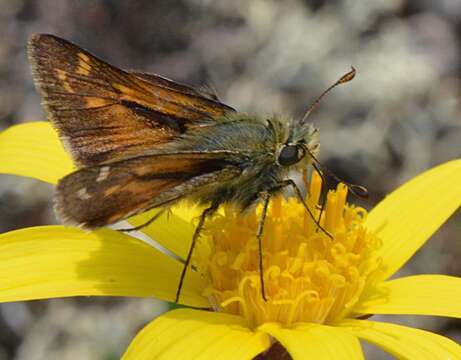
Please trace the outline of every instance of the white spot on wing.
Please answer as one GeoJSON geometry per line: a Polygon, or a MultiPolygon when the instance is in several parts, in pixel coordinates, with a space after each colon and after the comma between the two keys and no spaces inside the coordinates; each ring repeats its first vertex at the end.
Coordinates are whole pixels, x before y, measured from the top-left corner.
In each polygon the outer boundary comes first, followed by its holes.
{"type": "Polygon", "coordinates": [[[72,154],[72,147],[70,142],[70,138],[66,136],[61,136],[61,141],[64,148],[67,153],[72,154]]]}
{"type": "Polygon", "coordinates": [[[91,197],[88,193],[86,187],[84,187],[77,191],[77,196],[82,200],[87,200],[91,198],[91,197]]]}
{"type": "Polygon", "coordinates": [[[100,182],[106,180],[109,175],[110,171],[110,167],[108,166],[104,166],[100,168],[99,174],[96,180],[96,182],[100,182]]]}

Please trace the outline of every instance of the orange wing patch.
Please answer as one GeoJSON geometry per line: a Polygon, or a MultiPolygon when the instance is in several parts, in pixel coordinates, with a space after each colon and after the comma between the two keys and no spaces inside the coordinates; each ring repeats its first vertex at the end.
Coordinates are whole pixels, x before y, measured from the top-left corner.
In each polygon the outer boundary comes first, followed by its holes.
{"type": "Polygon", "coordinates": [[[29,42],[29,60],[32,65],[35,82],[43,97],[45,107],[62,140],[77,163],[86,166],[137,156],[160,147],[180,134],[201,124],[201,120],[214,119],[233,109],[189,87],[155,75],[126,72],[106,63],[70,42],[51,35],[33,35],[29,42]]]}
{"type": "Polygon", "coordinates": [[[76,71],[76,73],[84,76],[88,76],[90,73],[92,68],[91,66],[91,62],[90,57],[83,53],[84,52],[79,52],[77,55],[79,59],[78,61],[78,65],[76,71]]]}
{"type": "Polygon", "coordinates": [[[106,225],[151,208],[166,205],[178,200],[203,186],[231,179],[241,174],[241,170],[226,161],[226,154],[163,154],[137,157],[99,166],[87,167],[79,170],[61,179],[57,187],[56,205],[59,216],[68,224],[75,224],[90,228],[106,225]]]}

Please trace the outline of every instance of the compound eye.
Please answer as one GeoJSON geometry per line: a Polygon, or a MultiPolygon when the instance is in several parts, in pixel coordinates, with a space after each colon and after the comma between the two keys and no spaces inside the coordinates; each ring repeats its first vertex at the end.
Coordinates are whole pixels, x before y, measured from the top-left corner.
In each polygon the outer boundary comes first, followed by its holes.
{"type": "Polygon", "coordinates": [[[301,160],[301,159],[304,155],[304,149],[302,149],[302,147],[295,145],[285,145],[281,150],[278,156],[278,163],[283,166],[290,166],[295,164],[301,160]]]}

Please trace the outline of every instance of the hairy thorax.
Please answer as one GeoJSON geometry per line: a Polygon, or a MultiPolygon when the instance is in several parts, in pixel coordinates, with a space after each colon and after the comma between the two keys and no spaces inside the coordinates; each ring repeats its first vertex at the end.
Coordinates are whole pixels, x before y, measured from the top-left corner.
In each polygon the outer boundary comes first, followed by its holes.
{"type": "MultiPolygon", "coordinates": [[[[235,166],[240,169],[241,175],[234,179],[222,182],[216,182],[205,187],[195,194],[194,200],[203,203],[232,203],[238,206],[243,210],[249,207],[259,199],[262,192],[273,192],[283,180],[287,178],[289,171],[294,170],[299,167],[305,167],[309,165],[310,160],[306,159],[295,166],[281,166],[277,161],[277,157],[280,147],[290,141],[290,136],[293,136],[293,125],[290,119],[284,119],[276,117],[268,118],[261,118],[238,113],[236,116],[228,117],[203,125],[201,129],[190,134],[186,133],[176,145],[176,149],[188,151],[198,151],[202,152],[227,151],[226,160],[230,166],[235,166]]],[[[318,141],[308,136],[312,150],[318,151],[318,141]]],[[[315,130],[308,128],[311,132],[315,130]]]]}

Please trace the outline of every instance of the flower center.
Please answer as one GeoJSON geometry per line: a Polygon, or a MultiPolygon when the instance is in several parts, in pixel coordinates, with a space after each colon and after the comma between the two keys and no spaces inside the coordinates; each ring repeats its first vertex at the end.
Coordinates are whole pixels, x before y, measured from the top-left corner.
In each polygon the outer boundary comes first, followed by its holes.
{"type": "MultiPolygon", "coordinates": [[[[263,300],[259,270],[259,247],[255,236],[261,212],[261,207],[243,215],[232,208],[225,208],[225,215],[217,215],[208,220],[204,237],[200,239],[194,254],[193,263],[209,282],[205,294],[216,311],[240,315],[246,318],[250,327],[255,327],[265,322],[279,322],[288,327],[297,322],[334,323],[350,314],[365,286],[376,272],[380,270],[380,262],[371,256],[381,245],[379,239],[366,231],[363,225],[367,214],[364,209],[346,204],[347,188],[341,183],[336,190],[329,191],[325,208],[322,213],[321,226],[333,236],[333,240],[321,231],[299,201],[293,198],[285,200],[282,196],[272,197],[263,232],[263,275],[267,301],[263,300]]],[[[306,201],[312,213],[318,218],[320,212],[319,200],[322,186],[320,177],[314,172],[309,187],[309,195],[306,201]]]]}

